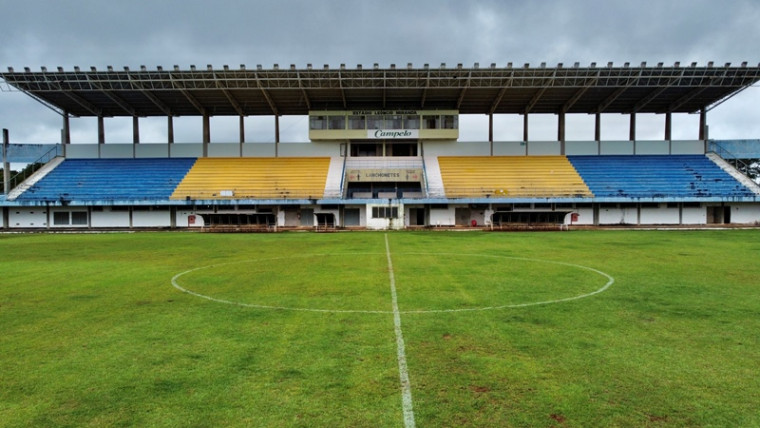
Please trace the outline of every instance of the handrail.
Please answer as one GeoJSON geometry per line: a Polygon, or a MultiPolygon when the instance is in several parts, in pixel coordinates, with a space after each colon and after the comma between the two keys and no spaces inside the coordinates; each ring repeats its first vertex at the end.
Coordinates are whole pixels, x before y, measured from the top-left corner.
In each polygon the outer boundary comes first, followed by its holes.
{"type": "Polygon", "coordinates": [[[429,186],[427,177],[427,173],[425,159],[423,155],[422,157],[422,161],[423,177],[425,188],[425,195],[429,197],[429,186]]]}
{"type": "Polygon", "coordinates": [[[343,163],[341,175],[340,188],[340,199],[344,198],[345,193],[346,189],[344,188],[345,184],[346,166],[346,164],[348,156],[344,156],[343,159],[343,163]]]}
{"type": "Polygon", "coordinates": [[[741,172],[745,175],[747,175],[746,171],[750,170],[749,169],[749,165],[739,159],[732,153],[719,144],[714,140],[710,140],[708,147],[708,152],[712,152],[715,153],[723,159],[729,162],[733,159],[734,165],[733,163],[734,168],[741,172]],[[718,151],[714,150],[711,150],[713,147],[718,149],[718,151]]]}
{"type": "Polygon", "coordinates": [[[28,178],[55,157],[61,156],[61,145],[55,145],[49,150],[34,161],[30,163],[23,169],[10,178],[10,190],[12,190],[28,178]],[[37,167],[29,168],[29,165],[38,165],[37,167]]]}

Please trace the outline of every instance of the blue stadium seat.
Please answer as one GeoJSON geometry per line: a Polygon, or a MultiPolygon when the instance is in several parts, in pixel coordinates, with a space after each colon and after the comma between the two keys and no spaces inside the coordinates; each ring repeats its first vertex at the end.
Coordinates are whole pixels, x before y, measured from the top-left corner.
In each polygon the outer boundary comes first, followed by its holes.
{"type": "Polygon", "coordinates": [[[145,158],[143,159],[67,159],[33,186],[18,197],[18,201],[58,201],[143,200],[168,200],[175,188],[196,162],[196,158],[145,158]]]}
{"type": "Polygon", "coordinates": [[[678,197],[682,198],[737,197],[752,197],[756,195],[704,155],[641,155],[633,156],[627,155],[615,156],[605,156],[567,156],[570,161],[596,197],[647,198],[655,198],[678,197]]]}

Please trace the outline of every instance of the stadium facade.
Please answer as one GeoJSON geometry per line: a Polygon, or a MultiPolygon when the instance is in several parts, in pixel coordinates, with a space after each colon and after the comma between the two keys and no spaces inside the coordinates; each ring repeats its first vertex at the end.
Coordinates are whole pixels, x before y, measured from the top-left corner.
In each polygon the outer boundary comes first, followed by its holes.
{"type": "Polygon", "coordinates": [[[6,131],[3,147],[5,193],[0,202],[3,229],[200,228],[207,230],[271,230],[281,228],[354,228],[391,229],[425,227],[503,227],[593,225],[695,225],[760,223],[760,187],[731,164],[740,146],[748,158],[760,158],[760,144],[757,140],[713,141],[707,136],[707,112],[760,80],[760,66],[705,65],[605,66],[512,66],[430,67],[332,67],[214,68],[114,70],[12,70],[0,74],[7,85],[24,92],[63,117],[61,144],[11,144],[6,131]],[[244,119],[249,116],[273,116],[275,126],[273,143],[246,143],[244,119]],[[564,137],[567,114],[595,115],[595,140],[571,142],[564,137]],[[488,115],[488,141],[459,142],[459,120],[463,114],[488,115]],[[280,142],[279,117],[285,115],[308,116],[309,142],[280,142]],[[636,138],[636,116],[647,112],[665,115],[664,139],[647,142],[636,138]],[[494,115],[521,115],[524,135],[521,141],[494,141],[493,132],[494,115]],[[239,116],[239,142],[211,143],[211,116],[239,116]],[[98,144],[72,144],[69,128],[72,117],[97,117],[98,144]],[[601,140],[602,114],[630,115],[629,139],[620,141],[601,140]],[[105,143],[105,121],[109,117],[132,117],[133,141],[128,144],[105,143]],[[531,114],[557,115],[557,140],[533,141],[528,133],[531,114]],[[700,114],[698,140],[671,139],[672,114],[700,114]],[[197,116],[203,123],[198,143],[174,143],[174,117],[197,116]],[[140,117],[167,117],[166,142],[140,143],[140,117]],[[42,165],[33,175],[16,184],[8,175],[10,161],[42,165]]]}

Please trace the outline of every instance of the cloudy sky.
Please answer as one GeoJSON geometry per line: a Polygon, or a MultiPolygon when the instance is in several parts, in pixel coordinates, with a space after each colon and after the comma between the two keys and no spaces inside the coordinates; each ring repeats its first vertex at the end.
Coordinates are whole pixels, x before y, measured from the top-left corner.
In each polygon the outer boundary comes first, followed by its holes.
{"type": "MultiPolygon", "coordinates": [[[[0,30],[0,68],[13,67],[17,70],[79,66],[147,68],[198,65],[264,67],[315,64],[337,66],[412,64],[487,65],[558,63],[639,64],[709,62],[757,65],[760,60],[760,0],[533,0],[456,1],[440,0],[340,0],[336,1],[148,0],[0,0],[4,17],[0,30]]],[[[12,143],[51,143],[60,141],[61,117],[27,96],[0,84],[0,127],[9,129],[12,143]]],[[[711,138],[760,138],[760,87],[756,84],[708,113],[711,138]]],[[[594,116],[568,115],[566,137],[571,140],[593,140],[594,116]]],[[[274,140],[273,118],[246,118],[246,141],[263,142],[274,140]]],[[[175,140],[180,143],[201,141],[201,118],[182,117],[175,120],[175,140]]],[[[663,139],[664,116],[638,115],[636,136],[640,139],[663,139]]],[[[212,142],[238,141],[237,118],[211,118],[212,142]]],[[[603,115],[602,139],[628,139],[628,116],[603,115]]],[[[461,140],[487,140],[487,118],[481,116],[461,118],[461,140]]],[[[694,115],[673,115],[673,139],[697,139],[699,118],[694,115]]],[[[521,117],[496,117],[494,137],[498,140],[522,139],[521,117]]],[[[281,118],[281,141],[306,141],[307,130],[305,117],[281,118]]],[[[556,139],[556,116],[531,116],[530,139],[556,139]]],[[[71,120],[73,143],[97,142],[96,119],[80,118],[71,120]]],[[[131,119],[106,119],[106,142],[131,142],[131,119]]],[[[140,126],[142,142],[166,141],[165,118],[141,119],[140,126]]]]}

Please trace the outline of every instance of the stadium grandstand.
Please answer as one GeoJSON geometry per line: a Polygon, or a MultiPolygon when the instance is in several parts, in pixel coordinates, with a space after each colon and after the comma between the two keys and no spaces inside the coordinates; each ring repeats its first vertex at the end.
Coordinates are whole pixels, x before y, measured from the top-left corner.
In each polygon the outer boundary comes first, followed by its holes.
{"type": "Polygon", "coordinates": [[[0,199],[3,230],[49,229],[189,228],[207,230],[272,230],[292,228],[350,228],[391,229],[437,227],[517,228],[526,226],[667,225],[760,224],[760,188],[737,166],[740,159],[760,159],[760,140],[716,141],[707,136],[707,112],[760,80],[760,65],[630,65],[514,66],[510,63],[505,66],[453,66],[328,67],[219,68],[125,69],[29,70],[0,72],[6,84],[49,107],[62,117],[61,144],[12,144],[6,129],[3,144],[4,195],[0,199]],[[567,114],[595,115],[595,139],[573,142],[564,138],[567,114]],[[522,115],[524,137],[519,141],[493,141],[494,115],[522,115]],[[487,115],[488,141],[459,143],[460,115],[487,115]],[[274,117],[274,143],[246,143],[244,117],[274,117]],[[309,141],[280,142],[279,117],[286,115],[307,116],[309,141]],[[621,141],[601,140],[601,117],[604,113],[630,116],[629,139],[621,141]],[[211,142],[210,117],[239,116],[239,142],[211,142]],[[531,114],[557,115],[557,140],[532,141],[527,127],[531,114]],[[663,114],[665,119],[662,141],[636,139],[636,114],[663,114]],[[104,121],[113,117],[132,117],[133,141],[126,144],[106,143],[104,121]],[[97,117],[98,144],[71,144],[70,119],[97,117]],[[672,114],[699,114],[699,137],[695,140],[672,140],[672,114]],[[174,143],[174,117],[196,116],[203,122],[197,143],[174,143]],[[140,143],[139,118],[167,117],[167,134],[164,143],[140,143]],[[10,163],[34,164],[36,171],[19,178],[10,176],[10,163]]]}

